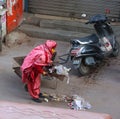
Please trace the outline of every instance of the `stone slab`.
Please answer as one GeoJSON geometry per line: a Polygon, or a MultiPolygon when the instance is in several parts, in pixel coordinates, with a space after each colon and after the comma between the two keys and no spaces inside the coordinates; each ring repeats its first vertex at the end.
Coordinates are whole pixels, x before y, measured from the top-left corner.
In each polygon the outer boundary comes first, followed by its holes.
{"type": "Polygon", "coordinates": [[[57,108],[50,107],[44,106],[39,105],[41,104],[36,105],[30,104],[25,104],[10,102],[0,102],[0,119],[112,119],[110,115],[108,114],[96,113],[84,111],[78,111],[69,109],[57,108]]]}

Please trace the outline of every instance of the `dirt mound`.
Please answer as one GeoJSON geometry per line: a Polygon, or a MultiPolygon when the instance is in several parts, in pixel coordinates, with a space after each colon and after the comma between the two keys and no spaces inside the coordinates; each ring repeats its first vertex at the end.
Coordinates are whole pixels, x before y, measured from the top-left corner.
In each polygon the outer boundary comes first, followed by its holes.
{"type": "Polygon", "coordinates": [[[20,45],[25,42],[29,42],[30,40],[29,36],[28,36],[24,33],[20,31],[14,31],[6,35],[5,40],[5,45],[9,47],[14,47],[18,45],[20,45]]]}

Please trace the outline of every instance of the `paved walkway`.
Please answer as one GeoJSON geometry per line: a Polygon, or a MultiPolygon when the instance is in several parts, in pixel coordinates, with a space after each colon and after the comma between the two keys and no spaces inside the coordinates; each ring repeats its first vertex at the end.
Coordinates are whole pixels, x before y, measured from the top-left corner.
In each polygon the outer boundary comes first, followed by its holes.
{"type": "Polygon", "coordinates": [[[77,111],[68,109],[56,108],[44,106],[41,106],[29,104],[25,104],[5,102],[0,102],[0,119],[111,119],[110,115],[106,114],[95,113],[83,111],[77,111]]]}

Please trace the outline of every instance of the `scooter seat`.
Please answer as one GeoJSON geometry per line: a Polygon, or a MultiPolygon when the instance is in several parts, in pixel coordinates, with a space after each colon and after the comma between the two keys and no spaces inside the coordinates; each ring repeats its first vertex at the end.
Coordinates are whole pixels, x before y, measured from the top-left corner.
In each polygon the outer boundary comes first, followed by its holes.
{"type": "Polygon", "coordinates": [[[99,42],[99,39],[96,34],[93,34],[89,35],[89,36],[78,39],[75,39],[81,44],[94,44],[99,42]]]}

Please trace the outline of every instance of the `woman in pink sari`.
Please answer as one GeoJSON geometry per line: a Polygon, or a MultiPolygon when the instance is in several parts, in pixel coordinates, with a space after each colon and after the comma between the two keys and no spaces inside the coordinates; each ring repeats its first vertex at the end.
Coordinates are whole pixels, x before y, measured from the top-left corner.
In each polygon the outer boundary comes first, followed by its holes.
{"type": "Polygon", "coordinates": [[[26,84],[27,84],[28,91],[30,95],[31,96],[33,101],[41,103],[40,102],[42,101],[38,98],[40,98],[40,90],[41,80],[40,76],[41,74],[45,74],[46,73],[43,69],[44,66],[48,66],[52,64],[53,61],[52,60],[53,54],[55,53],[55,49],[57,45],[57,43],[55,41],[51,40],[47,40],[45,43],[45,44],[40,45],[34,48],[25,58],[21,67],[22,75],[22,82],[26,84]]]}

